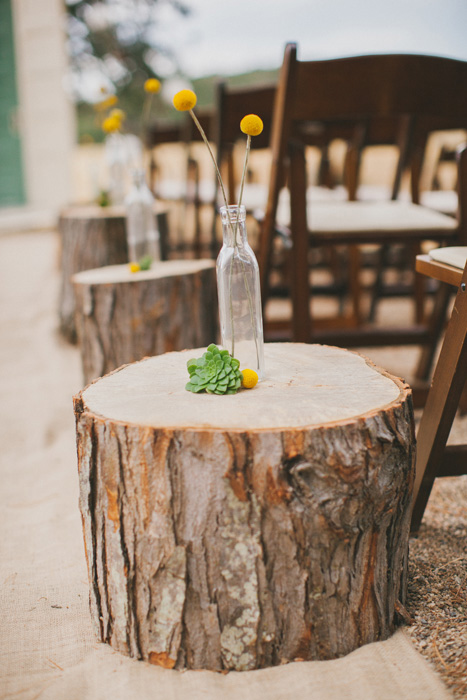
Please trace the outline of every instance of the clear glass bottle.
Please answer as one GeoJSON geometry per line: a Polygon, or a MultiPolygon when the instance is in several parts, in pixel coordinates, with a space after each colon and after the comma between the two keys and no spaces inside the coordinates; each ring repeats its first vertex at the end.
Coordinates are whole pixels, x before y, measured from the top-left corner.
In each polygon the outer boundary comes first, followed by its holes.
{"type": "Polygon", "coordinates": [[[126,229],[129,257],[130,261],[139,261],[144,255],[149,255],[153,261],[160,260],[160,242],[154,210],[154,198],[146,183],[144,170],[139,169],[132,172],[132,187],[125,200],[126,216],[126,229]]]}
{"type": "Polygon", "coordinates": [[[122,134],[115,132],[107,135],[105,142],[105,150],[109,176],[109,194],[110,200],[113,205],[122,205],[124,201],[127,183],[127,168],[125,146],[124,138],[122,134]]]}
{"type": "Polygon", "coordinates": [[[248,242],[245,222],[246,216],[245,207],[229,206],[228,211],[226,207],[221,207],[221,217],[223,228],[223,246],[217,259],[217,282],[222,346],[240,361],[240,370],[248,368],[256,371],[260,380],[264,377],[264,347],[259,270],[257,260],[248,242]]]}

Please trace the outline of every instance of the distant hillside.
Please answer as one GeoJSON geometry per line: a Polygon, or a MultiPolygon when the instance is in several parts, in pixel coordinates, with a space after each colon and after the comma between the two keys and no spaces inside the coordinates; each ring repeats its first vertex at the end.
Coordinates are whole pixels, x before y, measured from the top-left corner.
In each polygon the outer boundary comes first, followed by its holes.
{"type": "Polygon", "coordinates": [[[199,105],[204,107],[213,105],[215,97],[215,90],[217,83],[223,80],[230,86],[243,86],[274,83],[277,80],[279,69],[275,70],[258,70],[246,73],[231,76],[213,75],[193,80],[193,88],[196,93],[199,105]]]}

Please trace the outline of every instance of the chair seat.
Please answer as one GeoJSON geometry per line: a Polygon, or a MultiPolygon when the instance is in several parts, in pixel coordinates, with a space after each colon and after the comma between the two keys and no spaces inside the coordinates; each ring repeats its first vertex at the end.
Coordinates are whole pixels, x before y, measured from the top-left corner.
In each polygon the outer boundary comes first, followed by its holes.
{"type": "MultiPolygon", "coordinates": [[[[247,183],[244,187],[242,202],[246,207],[247,211],[264,210],[267,204],[268,186],[258,183],[247,183]]],[[[332,188],[317,186],[310,186],[307,190],[307,199],[309,203],[322,202],[328,202],[345,201],[347,198],[347,192],[344,187],[340,186],[332,188]]],[[[288,206],[289,199],[288,192],[285,188],[281,191],[280,197],[284,207],[288,206]]],[[[236,194],[238,200],[239,191],[238,187],[236,194]]]]}
{"type": "MultiPolygon", "coordinates": [[[[349,237],[353,243],[358,242],[375,242],[375,233],[384,242],[386,233],[392,242],[399,238],[402,242],[408,236],[426,239],[432,234],[435,238],[448,239],[456,233],[458,224],[453,218],[419,205],[396,201],[383,202],[319,202],[308,204],[307,211],[308,227],[318,245],[318,239],[321,235],[324,240],[319,243],[332,241],[345,243],[349,237]]],[[[277,218],[279,224],[286,227],[290,225],[290,207],[284,192],[280,199],[277,218]]]]}
{"type": "Polygon", "coordinates": [[[421,193],[420,197],[420,201],[422,205],[436,210],[450,216],[455,216],[458,208],[458,198],[457,193],[453,190],[434,190],[432,191],[426,191],[421,193]]]}
{"type": "Polygon", "coordinates": [[[430,251],[429,255],[433,260],[462,269],[466,266],[467,260],[467,246],[453,246],[451,247],[437,248],[430,251]]]}

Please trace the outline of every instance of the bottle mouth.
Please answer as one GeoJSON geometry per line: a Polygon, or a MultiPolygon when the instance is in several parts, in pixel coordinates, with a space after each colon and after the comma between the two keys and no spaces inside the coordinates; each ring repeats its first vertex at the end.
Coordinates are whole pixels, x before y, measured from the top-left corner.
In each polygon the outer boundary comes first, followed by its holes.
{"type": "Polygon", "coordinates": [[[229,224],[229,218],[232,223],[239,221],[240,222],[245,221],[246,217],[246,209],[244,205],[239,206],[237,205],[229,205],[228,209],[225,205],[220,208],[221,220],[223,224],[229,224]]]}

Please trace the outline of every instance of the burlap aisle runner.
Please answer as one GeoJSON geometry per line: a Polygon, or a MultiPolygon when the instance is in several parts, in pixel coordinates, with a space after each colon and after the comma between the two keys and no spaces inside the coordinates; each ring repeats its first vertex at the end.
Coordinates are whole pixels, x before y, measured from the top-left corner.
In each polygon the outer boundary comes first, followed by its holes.
{"type": "Polygon", "coordinates": [[[293,698],[320,700],[446,700],[453,698],[428,664],[417,653],[402,630],[386,642],[368,645],[341,659],[325,662],[297,663],[260,671],[223,675],[207,672],[170,672],[125,657],[96,642],[92,632],[88,608],[88,587],[79,513],[74,430],[71,397],[81,386],[78,350],[59,342],[54,332],[58,275],[53,265],[57,239],[50,234],[0,238],[0,254],[7,274],[0,278],[0,384],[2,391],[0,414],[0,565],[1,569],[0,698],[16,700],[121,700],[158,698],[162,700],[209,699],[275,700],[293,698]],[[22,260],[20,269],[13,262],[22,260]]]}

